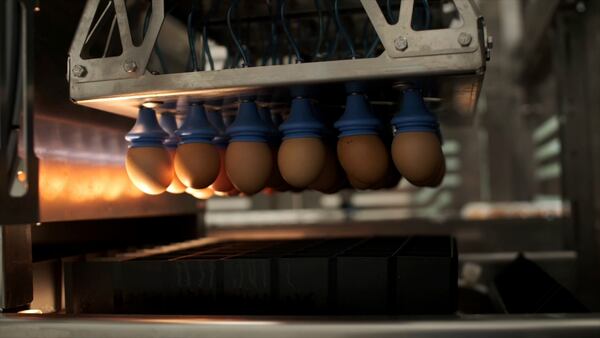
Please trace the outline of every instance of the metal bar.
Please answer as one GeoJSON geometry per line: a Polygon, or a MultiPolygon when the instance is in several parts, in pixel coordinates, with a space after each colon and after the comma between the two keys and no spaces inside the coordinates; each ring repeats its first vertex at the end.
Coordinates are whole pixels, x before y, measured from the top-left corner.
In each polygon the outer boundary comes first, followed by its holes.
{"type": "Polygon", "coordinates": [[[580,338],[597,337],[600,333],[600,316],[595,314],[585,316],[567,315],[504,316],[500,315],[451,317],[432,319],[401,318],[396,320],[378,318],[367,320],[355,318],[334,319],[324,317],[294,318],[248,317],[234,318],[169,316],[96,316],[92,317],[46,316],[20,316],[10,315],[0,316],[0,337],[85,337],[89,338],[154,337],[168,338],[195,337],[266,337],[276,337],[303,338],[309,336],[324,338],[333,337],[441,337],[459,337],[463,338],[486,337],[491,338],[525,336],[532,338],[542,338],[563,337],[569,335],[580,338]]]}
{"type": "Polygon", "coordinates": [[[0,227],[0,310],[3,311],[18,309],[28,305],[32,301],[33,295],[32,272],[31,233],[29,226],[17,225],[4,225],[0,227]]]}
{"type": "Polygon", "coordinates": [[[97,28],[98,28],[104,17],[110,8],[111,4],[112,6],[112,1],[110,2],[108,2],[107,5],[100,16],[96,22],[96,23],[92,28],[85,39],[84,44],[86,44],[93,35],[95,32],[97,28]]]}

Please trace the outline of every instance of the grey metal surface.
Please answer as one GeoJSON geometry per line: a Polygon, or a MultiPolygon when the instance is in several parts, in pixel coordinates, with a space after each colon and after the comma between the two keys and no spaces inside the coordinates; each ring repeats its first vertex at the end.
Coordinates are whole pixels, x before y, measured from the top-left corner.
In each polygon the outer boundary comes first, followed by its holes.
{"type": "Polygon", "coordinates": [[[4,225],[0,227],[0,311],[16,309],[26,306],[32,301],[33,296],[32,273],[31,238],[30,225],[4,225]]]}
{"type": "MultiPolygon", "coordinates": [[[[472,113],[480,91],[487,55],[491,46],[488,42],[485,27],[472,0],[455,0],[457,7],[465,22],[460,29],[443,29],[416,32],[409,29],[411,19],[408,14],[403,14],[398,24],[393,26],[388,25],[374,0],[366,0],[362,2],[386,49],[386,53],[375,58],[331,61],[219,70],[215,71],[154,75],[145,70],[144,63],[139,61],[136,73],[123,72],[123,58],[77,59],[91,23],[97,1],[93,0],[88,3],[70,52],[70,68],[77,64],[85,67],[89,71],[85,77],[74,77],[72,71],[68,74],[71,98],[78,103],[91,107],[131,117],[136,116],[138,105],[149,100],[175,100],[181,96],[191,96],[197,98],[212,98],[238,94],[242,92],[301,84],[316,84],[342,82],[352,80],[382,80],[395,81],[424,76],[449,76],[449,90],[444,90],[444,99],[452,109],[461,113],[472,113]],[[405,51],[397,51],[394,45],[399,33],[411,40],[405,51]],[[460,45],[459,36],[466,34],[472,37],[472,43],[460,45]]],[[[125,52],[131,60],[147,60],[152,49],[142,48],[125,52]]],[[[402,0],[403,12],[412,13],[413,0],[402,0]]],[[[160,28],[162,21],[158,22],[153,13],[153,20],[149,26],[153,33],[160,28]]],[[[154,45],[156,38],[155,34],[148,34],[142,46],[154,45]]],[[[117,5],[117,17],[127,17],[117,5]]]]}
{"type": "Polygon", "coordinates": [[[0,337],[37,337],[44,338],[85,337],[89,338],[152,337],[170,338],[181,337],[218,337],[222,338],[255,337],[305,337],[310,336],[323,338],[332,337],[459,337],[463,338],[480,337],[541,337],[545,338],[571,336],[583,338],[600,336],[600,318],[597,314],[585,315],[559,315],[518,316],[465,316],[427,319],[413,318],[329,318],[319,317],[297,318],[276,318],[266,317],[236,318],[164,316],[109,316],[79,317],[57,316],[0,316],[0,337]]]}

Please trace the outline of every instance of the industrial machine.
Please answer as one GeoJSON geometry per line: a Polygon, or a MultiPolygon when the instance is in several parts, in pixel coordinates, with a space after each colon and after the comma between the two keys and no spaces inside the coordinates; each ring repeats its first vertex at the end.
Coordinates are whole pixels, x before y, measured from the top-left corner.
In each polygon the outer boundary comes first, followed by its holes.
{"type": "Polygon", "coordinates": [[[591,1],[457,0],[186,0],[89,0],[84,2],[9,0],[0,4],[0,261],[0,337],[57,336],[115,337],[258,336],[466,336],[597,337],[600,333],[600,236],[597,228],[599,188],[597,118],[599,4],[591,1]]]}

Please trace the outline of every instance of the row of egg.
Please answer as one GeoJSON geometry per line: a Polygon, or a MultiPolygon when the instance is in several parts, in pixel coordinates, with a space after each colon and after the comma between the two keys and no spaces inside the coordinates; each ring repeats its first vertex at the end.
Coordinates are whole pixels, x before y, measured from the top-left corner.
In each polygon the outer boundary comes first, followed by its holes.
{"type": "Polygon", "coordinates": [[[135,125],[126,137],[130,144],[126,161],[126,168],[131,180],[139,189],[148,194],[159,194],[165,191],[176,193],[207,188],[225,195],[255,194],[267,187],[279,191],[311,189],[327,193],[333,193],[349,186],[359,189],[376,189],[396,186],[401,175],[414,185],[435,187],[440,184],[445,174],[445,161],[441,149],[441,136],[437,119],[426,107],[420,91],[416,89],[404,89],[401,110],[390,120],[394,130],[394,137],[390,150],[381,139],[381,122],[374,114],[360,84],[349,84],[346,89],[348,94],[344,113],[334,124],[337,134],[325,126],[313,103],[301,87],[293,90],[289,117],[277,128],[274,124],[268,107],[257,107],[252,97],[241,97],[237,116],[227,127],[219,110],[206,111],[202,102],[193,102],[182,125],[178,128],[173,114],[162,114],[160,124],[153,109],[142,107],[135,125]]]}

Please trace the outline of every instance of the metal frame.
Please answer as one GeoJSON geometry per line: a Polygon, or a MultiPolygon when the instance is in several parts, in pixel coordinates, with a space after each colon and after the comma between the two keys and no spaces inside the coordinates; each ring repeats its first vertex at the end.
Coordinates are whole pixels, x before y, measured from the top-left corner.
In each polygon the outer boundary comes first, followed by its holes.
{"type": "Polygon", "coordinates": [[[163,1],[153,0],[153,12],[146,38],[140,47],[132,46],[123,0],[115,0],[115,8],[124,51],[122,56],[83,60],[80,56],[84,43],[88,35],[99,0],[89,0],[71,48],[68,75],[72,100],[84,105],[132,117],[137,116],[137,106],[146,101],[159,101],[174,100],[181,96],[192,96],[198,98],[212,98],[238,94],[242,92],[302,84],[318,84],[360,80],[384,80],[399,81],[416,77],[435,76],[452,76],[449,85],[452,90],[446,91],[452,107],[462,113],[472,113],[478,97],[486,63],[491,47],[483,20],[473,0],[454,0],[458,11],[464,22],[463,27],[423,31],[414,31],[411,27],[411,15],[415,0],[401,0],[400,21],[392,26],[386,22],[376,0],[360,0],[387,51],[375,58],[304,63],[186,73],[154,75],[145,70],[164,19],[163,1]]]}
{"type": "MultiPolygon", "coordinates": [[[[31,1],[23,0],[10,0],[0,4],[0,39],[15,37],[14,47],[10,41],[3,46],[1,53],[10,53],[18,48],[18,70],[6,69],[0,76],[3,81],[0,86],[8,86],[0,91],[4,96],[0,102],[0,311],[26,306],[31,302],[33,293],[32,278],[31,226],[21,224],[31,224],[38,220],[39,205],[38,198],[38,161],[34,154],[32,96],[32,60],[31,53],[33,49],[31,24],[33,11],[31,1]],[[19,27],[17,32],[6,32],[10,20],[16,20],[19,27]],[[11,81],[17,81],[14,92],[10,91],[11,81]],[[21,159],[19,148],[23,148],[23,156],[21,159]],[[15,78],[11,79],[11,72],[15,72],[15,78]]],[[[9,55],[4,55],[0,59],[5,65],[11,65],[4,59],[9,55]]]]}
{"type": "Polygon", "coordinates": [[[58,315],[54,316],[16,316],[0,316],[0,337],[99,337],[161,337],[165,338],[201,336],[236,337],[301,337],[312,336],[325,338],[330,337],[495,337],[528,337],[535,338],[563,337],[570,334],[580,338],[597,337],[600,333],[600,318],[596,315],[529,315],[514,316],[500,315],[427,318],[372,318],[368,319],[309,317],[302,318],[244,317],[221,318],[217,317],[153,316],[105,316],[71,317],[58,315]]]}
{"type": "MultiPolygon", "coordinates": [[[[6,94],[0,107],[0,208],[0,225],[33,223],[37,221],[39,209],[38,200],[38,162],[34,152],[33,136],[34,130],[33,125],[32,94],[31,85],[33,78],[31,71],[32,67],[32,31],[30,27],[32,9],[30,1],[20,0],[3,3],[4,9],[8,11],[11,5],[18,8],[11,8],[18,14],[8,13],[0,13],[7,16],[14,15],[12,19],[17,20],[20,25],[16,48],[19,48],[19,56],[18,65],[21,75],[17,80],[17,87],[14,94],[3,90],[6,94]],[[19,144],[23,150],[23,158],[19,157],[19,144]],[[14,104],[9,103],[14,97],[14,104]]],[[[6,53],[12,49],[9,45],[1,52],[6,53]]],[[[0,34],[4,34],[4,21],[0,29],[0,34]]]]}

